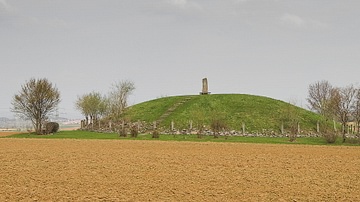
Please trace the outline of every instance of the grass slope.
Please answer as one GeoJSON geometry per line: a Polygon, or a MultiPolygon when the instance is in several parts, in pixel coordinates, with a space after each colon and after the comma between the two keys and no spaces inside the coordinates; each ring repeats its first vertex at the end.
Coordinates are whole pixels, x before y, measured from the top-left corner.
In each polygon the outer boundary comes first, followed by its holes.
{"type": "Polygon", "coordinates": [[[296,116],[300,123],[301,130],[307,132],[315,132],[317,120],[320,120],[320,116],[314,113],[282,101],[260,96],[240,94],[213,94],[215,95],[182,96],[166,97],[138,104],[130,107],[127,113],[127,117],[133,121],[141,120],[149,122],[158,121],[163,114],[169,114],[162,117],[161,126],[168,127],[173,119],[176,128],[187,128],[190,119],[194,122],[194,127],[199,124],[204,124],[208,127],[212,119],[217,118],[223,119],[230,128],[241,131],[242,123],[245,123],[247,132],[260,133],[264,130],[279,132],[281,124],[285,122],[285,129],[289,127],[286,123],[290,113],[296,116]]]}

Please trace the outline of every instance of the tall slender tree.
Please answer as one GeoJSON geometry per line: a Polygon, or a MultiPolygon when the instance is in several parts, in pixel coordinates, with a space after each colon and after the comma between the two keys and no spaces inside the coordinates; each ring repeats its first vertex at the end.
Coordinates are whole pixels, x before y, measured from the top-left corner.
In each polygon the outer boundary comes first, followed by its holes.
{"type": "Polygon", "coordinates": [[[128,105],[128,99],[135,89],[135,84],[131,81],[120,81],[120,82],[113,84],[112,89],[110,92],[108,97],[110,110],[110,115],[115,119],[119,119],[124,111],[128,105]]]}
{"type": "Polygon", "coordinates": [[[336,104],[334,108],[335,116],[336,114],[337,119],[341,122],[342,126],[343,142],[345,142],[346,138],[346,130],[347,124],[352,113],[352,111],[354,104],[356,92],[356,90],[353,85],[351,85],[341,88],[337,88],[335,91],[335,98],[334,100],[336,104]]]}

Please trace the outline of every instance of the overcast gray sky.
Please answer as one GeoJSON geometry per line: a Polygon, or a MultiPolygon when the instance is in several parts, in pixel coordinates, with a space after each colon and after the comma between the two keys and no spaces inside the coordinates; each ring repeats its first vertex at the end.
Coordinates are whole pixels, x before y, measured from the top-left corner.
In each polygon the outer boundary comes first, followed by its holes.
{"type": "Polygon", "coordinates": [[[79,113],[74,110],[74,103],[78,95],[96,91],[106,94],[110,90],[111,84],[121,80],[135,81],[136,89],[129,102],[133,104],[165,96],[197,94],[201,91],[201,79],[207,77],[209,81],[209,90],[213,93],[235,93],[261,95],[285,101],[294,101],[306,108],[307,87],[311,83],[321,80],[327,80],[337,86],[345,86],[349,84],[358,84],[360,72],[360,0],[355,0],[0,0],[0,66],[1,70],[0,101],[0,116],[12,116],[9,109],[13,95],[19,91],[22,85],[31,78],[47,78],[59,88],[62,99],[59,112],[66,117],[79,117],[79,113]]]}

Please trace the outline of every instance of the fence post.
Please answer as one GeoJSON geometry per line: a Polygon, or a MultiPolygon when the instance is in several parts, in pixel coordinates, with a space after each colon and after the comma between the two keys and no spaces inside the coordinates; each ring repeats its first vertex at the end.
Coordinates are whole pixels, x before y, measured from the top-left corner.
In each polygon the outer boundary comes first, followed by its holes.
{"type": "Polygon", "coordinates": [[[319,121],[317,121],[317,131],[318,135],[320,132],[320,128],[319,121]]]}
{"type": "Polygon", "coordinates": [[[137,131],[140,132],[140,121],[138,119],[137,124],[137,131]]]}
{"type": "Polygon", "coordinates": [[[300,134],[301,131],[300,126],[300,122],[297,122],[297,134],[300,134]]]}
{"type": "Polygon", "coordinates": [[[246,129],[245,127],[245,123],[243,121],[242,126],[242,133],[244,136],[245,133],[245,129],[246,129]]]}

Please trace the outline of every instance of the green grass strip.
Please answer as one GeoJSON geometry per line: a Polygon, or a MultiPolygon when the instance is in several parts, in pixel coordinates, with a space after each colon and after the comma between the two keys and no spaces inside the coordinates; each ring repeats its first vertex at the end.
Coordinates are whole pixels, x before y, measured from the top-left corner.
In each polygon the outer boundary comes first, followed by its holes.
{"type": "Polygon", "coordinates": [[[358,140],[354,141],[354,139],[349,140],[347,143],[342,143],[339,137],[338,141],[333,144],[328,144],[323,138],[319,137],[309,137],[297,138],[295,142],[290,142],[289,138],[283,137],[250,137],[234,136],[214,138],[213,136],[204,136],[201,138],[199,138],[195,135],[162,135],[157,139],[152,138],[150,134],[139,134],[137,138],[127,137],[119,137],[119,134],[113,133],[104,133],[85,131],[79,131],[63,131],[56,133],[52,135],[40,135],[24,133],[22,134],[16,134],[11,136],[3,137],[1,138],[29,138],[52,139],[83,139],[116,140],[145,140],[168,141],[179,141],[202,142],[222,142],[245,143],[275,144],[290,144],[313,145],[335,145],[356,146],[360,145],[358,140]]]}

